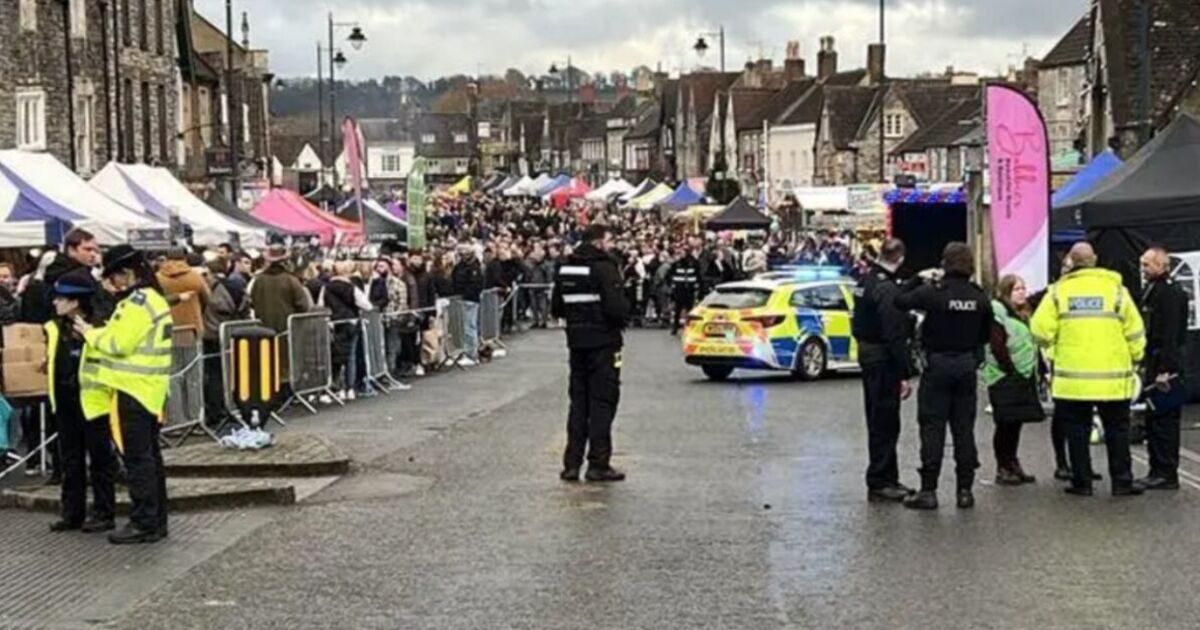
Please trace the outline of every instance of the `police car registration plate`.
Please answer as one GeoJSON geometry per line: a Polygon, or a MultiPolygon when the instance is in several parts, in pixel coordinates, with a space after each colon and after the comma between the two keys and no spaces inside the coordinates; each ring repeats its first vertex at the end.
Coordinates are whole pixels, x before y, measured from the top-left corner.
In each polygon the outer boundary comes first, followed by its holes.
{"type": "Polygon", "coordinates": [[[704,330],[705,336],[710,337],[719,337],[730,338],[736,334],[736,327],[732,324],[721,324],[711,323],[705,325],[704,330]]]}

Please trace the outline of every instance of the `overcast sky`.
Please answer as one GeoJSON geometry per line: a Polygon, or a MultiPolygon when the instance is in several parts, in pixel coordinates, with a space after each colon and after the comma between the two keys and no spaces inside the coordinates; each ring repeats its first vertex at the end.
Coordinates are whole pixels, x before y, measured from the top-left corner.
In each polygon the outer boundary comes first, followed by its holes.
{"type": "MultiPolygon", "coordinates": [[[[821,35],[835,36],[841,69],[863,66],[867,45],[878,33],[878,0],[336,0],[233,0],[236,34],[240,41],[241,12],[249,12],[251,45],[269,49],[273,72],[281,76],[316,75],[316,41],[327,41],[327,12],[333,7],[336,21],[360,23],[369,41],[357,53],[344,43],[348,30],[338,33],[349,62],[339,76],[361,79],[391,75],[412,75],[425,80],[449,74],[501,74],[511,66],[528,73],[544,73],[552,62],[563,63],[569,54],[576,66],[593,73],[627,70],[641,64],[674,72],[717,63],[717,43],[713,37],[707,58],[699,59],[692,48],[698,34],[725,25],[728,68],[739,68],[751,57],[767,56],[780,63],[788,40],[797,40],[812,72],[821,35]]],[[[992,74],[1019,63],[1024,53],[1041,58],[1085,11],[1088,0],[887,0],[888,72],[896,77],[950,66],[992,74]]],[[[224,27],[224,0],[194,0],[197,10],[224,27]]]]}

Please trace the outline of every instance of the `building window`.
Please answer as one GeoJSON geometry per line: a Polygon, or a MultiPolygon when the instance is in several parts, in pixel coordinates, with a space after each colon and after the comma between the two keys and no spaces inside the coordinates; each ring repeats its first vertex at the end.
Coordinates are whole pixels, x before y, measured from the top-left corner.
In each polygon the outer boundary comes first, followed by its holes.
{"type": "Polygon", "coordinates": [[[72,38],[85,39],[87,36],[87,4],[85,0],[70,0],[69,6],[70,20],[70,34],[72,38]]]}
{"type": "Polygon", "coordinates": [[[89,174],[93,172],[94,166],[94,148],[95,98],[90,89],[82,90],[75,95],[74,109],[76,118],[76,136],[74,140],[76,159],[76,167],[81,174],[89,174]]]}
{"type": "Polygon", "coordinates": [[[795,150],[791,150],[789,154],[790,167],[789,174],[794,175],[799,175],[797,168],[797,155],[795,150]]]}
{"type": "Polygon", "coordinates": [[[1070,102],[1069,69],[1063,68],[1056,71],[1057,95],[1057,104],[1060,108],[1068,106],[1070,102]]]}
{"type": "Polygon", "coordinates": [[[139,0],[118,0],[118,10],[121,15],[122,25],[121,23],[122,39],[122,43],[126,48],[132,46],[132,8],[131,3],[139,0]]]}
{"type": "Polygon", "coordinates": [[[134,104],[133,85],[131,79],[125,79],[122,91],[123,101],[123,119],[121,125],[124,140],[123,143],[123,161],[128,162],[132,162],[134,157],[134,104]]]}
{"type": "Polygon", "coordinates": [[[153,156],[153,146],[151,132],[151,128],[150,87],[148,82],[142,82],[140,94],[141,134],[141,161],[149,163],[153,156]]]}
{"type": "Polygon", "coordinates": [[[381,157],[381,168],[382,172],[392,174],[401,172],[401,157],[399,153],[383,153],[381,157]]]}
{"type": "Polygon", "coordinates": [[[464,159],[455,159],[455,165],[456,171],[460,173],[465,173],[468,167],[468,160],[464,159]]]}
{"type": "Polygon", "coordinates": [[[19,19],[21,31],[37,31],[37,4],[36,0],[20,0],[19,11],[19,19]]]}
{"type": "Polygon", "coordinates": [[[157,102],[159,157],[161,163],[166,164],[168,161],[168,123],[166,89],[164,85],[159,85],[157,88],[157,102]]]}
{"type": "Polygon", "coordinates": [[[453,137],[456,144],[466,144],[468,141],[468,137],[466,133],[460,132],[455,132],[453,137]]]}
{"type": "Polygon", "coordinates": [[[433,134],[423,134],[421,137],[421,143],[427,145],[431,145],[436,143],[436,136],[433,134]]]}
{"type": "Polygon", "coordinates": [[[156,19],[155,24],[156,50],[158,55],[165,55],[165,40],[164,29],[165,23],[164,4],[163,0],[155,0],[155,13],[156,19]]]}
{"type": "Polygon", "coordinates": [[[149,24],[148,11],[147,3],[151,0],[137,0],[139,4],[139,45],[142,51],[149,51],[149,32],[148,28],[149,24]]]}
{"type": "Polygon", "coordinates": [[[884,122],[885,130],[885,136],[888,138],[899,138],[904,136],[904,124],[903,115],[898,113],[885,114],[884,122]]]}
{"type": "Polygon", "coordinates": [[[19,89],[16,95],[17,117],[17,148],[25,150],[42,150],[46,149],[45,124],[45,103],[46,99],[44,90],[38,89],[19,89]]]}

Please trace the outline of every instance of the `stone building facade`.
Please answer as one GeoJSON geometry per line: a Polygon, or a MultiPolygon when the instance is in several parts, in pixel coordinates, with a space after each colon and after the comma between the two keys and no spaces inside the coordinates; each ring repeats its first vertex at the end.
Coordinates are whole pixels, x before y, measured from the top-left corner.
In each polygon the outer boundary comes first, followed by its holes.
{"type": "Polygon", "coordinates": [[[92,175],[111,159],[168,164],[174,163],[177,93],[175,17],[177,0],[15,0],[0,1],[0,148],[48,152],[83,176],[92,175]]]}

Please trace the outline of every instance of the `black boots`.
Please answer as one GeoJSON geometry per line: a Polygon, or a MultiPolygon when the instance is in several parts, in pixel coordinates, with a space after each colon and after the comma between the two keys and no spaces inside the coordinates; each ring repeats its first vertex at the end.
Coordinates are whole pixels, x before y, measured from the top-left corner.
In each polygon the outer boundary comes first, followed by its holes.
{"type": "Polygon", "coordinates": [[[972,509],[975,505],[975,500],[971,488],[961,488],[957,490],[956,504],[959,509],[972,509]]]}
{"type": "Polygon", "coordinates": [[[868,490],[868,501],[874,503],[894,503],[903,501],[912,494],[911,489],[898,485],[883,488],[871,489],[868,490]]]}
{"type": "Polygon", "coordinates": [[[1155,475],[1150,475],[1138,482],[1147,490],[1179,490],[1180,485],[1177,479],[1171,480],[1155,475]]]}
{"type": "Polygon", "coordinates": [[[590,465],[585,475],[586,480],[590,482],[599,482],[603,483],[624,481],[626,477],[625,474],[611,467],[597,468],[590,465]]]}
{"type": "Polygon", "coordinates": [[[567,482],[578,482],[580,479],[580,467],[566,467],[560,474],[560,480],[567,482]]]}
{"type": "Polygon", "coordinates": [[[109,534],[108,538],[109,542],[115,545],[126,545],[158,542],[162,537],[158,529],[150,530],[141,530],[131,523],[128,524],[119,531],[109,534]]]}
{"type": "Polygon", "coordinates": [[[1006,467],[998,468],[995,480],[995,484],[1002,486],[1018,486],[1023,484],[1022,478],[1013,469],[1006,467]]]}
{"type": "Polygon", "coordinates": [[[920,510],[936,510],[938,507],[938,501],[936,491],[932,490],[921,490],[921,491],[909,497],[904,500],[904,506],[909,509],[920,510]]]}

